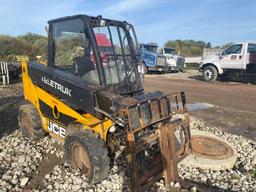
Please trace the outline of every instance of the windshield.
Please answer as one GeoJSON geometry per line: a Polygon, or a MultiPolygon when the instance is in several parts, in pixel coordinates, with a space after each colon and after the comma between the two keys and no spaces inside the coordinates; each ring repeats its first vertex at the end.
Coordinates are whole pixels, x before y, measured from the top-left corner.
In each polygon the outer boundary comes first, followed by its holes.
{"type": "Polygon", "coordinates": [[[157,53],[157,46],[151,45],[144,45],[144,49],[147,51],[155,53],[157,53]]]}
{"type": "Polygon", "coordinates": [[[142,82],[137,80],[140,79],[135,76],[138,75],[137,66],[133,58],[135,47],[134,41],[130,35],[130,33],[121,27],[117,26],[98,26],[93,28],[94,33],[96,40],[97,45],[99,50],[104,72],[106,79],[106,85],[114,89],[122,94],[123,93],[133,92],[137,90],[142,89],[142,82]]]}
{"type": "Polygon", "coordinates": [[[176,54],[176,50],[171,48],[164,48],[164,52],[167,54],[171,54],[175,55],[176,54]]]}

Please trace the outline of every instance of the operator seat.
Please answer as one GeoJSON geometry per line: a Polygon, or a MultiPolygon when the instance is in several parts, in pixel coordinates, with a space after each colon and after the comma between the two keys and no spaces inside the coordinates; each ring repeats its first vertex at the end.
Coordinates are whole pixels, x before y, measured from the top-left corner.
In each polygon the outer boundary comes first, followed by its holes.
{"type": "Polygon", "coordinates": [[[87,73],[92,70],[94,70],[94,67],[89,57],[75,57],[73,60],[74,69],[74,73],[80,77],[84,76],[87,73]]]}
{"type": "Polygon", "coordinates": [[[74,69],[74,73],[87,82],[91,84],[99,84],[99,79],[98,75],[97,70],[96,70],[94,65],[90,58],[91,57],[77,57],[73,59],[74,69]]]}

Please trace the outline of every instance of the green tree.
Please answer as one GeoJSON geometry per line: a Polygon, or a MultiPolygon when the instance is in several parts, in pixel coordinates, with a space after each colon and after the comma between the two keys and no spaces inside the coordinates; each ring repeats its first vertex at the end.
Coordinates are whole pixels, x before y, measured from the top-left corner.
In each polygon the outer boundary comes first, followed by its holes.
{"type": "Polygon", "coordinates": [[[38,50],[37,55],[34,56],[41,55],[46,55],[47,43],[47,37],[40,35],[32,33],[26,33],[26,34],[18,36],[17,39],[18,39],[22,40],[26,42],[32,46],[37,50],[38,50]]]}
{"type": "Polygon", "coordinates": [[[27,42],[33,45],[39,40],[45,39],[43,40],[48,39],[44,36],[32,33],[26,33],[26,34],[18,36],[17,39],[25,40],[27,42]]]}
{"type": "Polygon", "coordinates": [[[30,57],[33,57],[38,51],[39,50],[33,47],[33,46],[22,40],[12,37],[4,35],[0,35],[0,56],[3,57],[11,55],[26,55],[30,57]]]}
{"type": "MultiPolygon", "coordinates": [[[[181,40],[177,39],[179,40],[170,40],[165,43],[165,47],[168,47],[176,49],[177,52],[184,56],[201,56],[203,52],[203,50],[206,46],[207,45],[204,41],[186,40],[181,40]]],[[[210,44],[209,42],[208,46],[210,44]]]]}
{"type": "Polygon", "coordinates": [[[211,44],[212,43],[208,42],[205,47],[206,48],[212,48],[211,44]]]}
{"type": "Polygon", "coordinates": [[[27,33],[27,34],[20,36],[16,37],[12,37],[7,35],[0,35],[0,56],[1,58],[5,58],[9,56],[20,55],[24,55],[28,56],[31,60],[35,60],[37,55],[38,56],[46,55],[47,39],[46,37],[39,35],[31,33],[27,33]]]}

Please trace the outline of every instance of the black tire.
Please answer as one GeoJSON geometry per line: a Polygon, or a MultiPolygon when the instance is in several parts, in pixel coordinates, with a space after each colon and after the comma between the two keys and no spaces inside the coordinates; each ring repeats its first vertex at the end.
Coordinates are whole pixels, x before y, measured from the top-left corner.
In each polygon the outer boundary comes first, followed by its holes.
{"type": "Polygon", "coordinates": [[[42,126],[40,117],[38,112],[36,108],[31,104],[23,104],[25,105],[21,105],[19,109],[18,122],[20,128],[23,135],[30,138],[30,139],[35,140],[42,138],[44,135],[44,131],[42,130],[42,126]]]}
{"type": "Polygon", "coordinates": [[[203,71],[202,76],[204,81],[206,81],[211,82],[216,80],[218,76],[218,73],[216,68],[212,66],[208,66],[204,68],[203,71]]]}
{"type": "Polygon", "coordinates": [[[110,169],[110,160],[108,155],[108,151],[104,144],[103,140],[98,138],[97,134],[86,130],[81,132],[77,132],[66,136],[65,141],[64,147],[65,151],[65,160],[71,168],[75,169],[79,169],[82,173],[86,175],[89,181],[94,184],[100,182],[107,177],[110,169]],[[77,151],[79,151],[77,155],[77,151]]]}

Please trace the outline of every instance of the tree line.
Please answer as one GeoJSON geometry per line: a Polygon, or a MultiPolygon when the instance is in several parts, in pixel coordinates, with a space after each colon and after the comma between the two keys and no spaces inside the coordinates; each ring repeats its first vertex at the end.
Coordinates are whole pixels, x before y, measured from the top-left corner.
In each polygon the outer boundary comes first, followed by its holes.
{"type": "Polygon", "coordinates": [[[165,47],[170,47],[175,49],[178,54],[185,56],[201,56],[203,53],[203,49],[206,48],[211,48],[211,44],[203,41],[187,40],[170,40],[165,43],[165,47]]]}
{"type": "Polygon", "coordinates": [[[29,57],[30,60],[35,60],[37,55],[38,56],[44,56],[46,55],[47,41],[47,37],[40,35],[32,33],[27,33],[27,34],[14,37],[7,35],[0,35],[0,58],[6,58],[10,56],[20,55],[24,55],[29,57]]]}
{"type": "MultiPolygon", "coordinates": [[[[46,55],[47,41],[47,37],[45,36],[40,35],[32,33],[29,33],[15,37],[10,36],[6,35],[0,35],[0,58],[4,58],[8,56],[20,55],[24,55],[28,56],[30,60],[35,60],[37,56],[41,56],[45,57],[46,55]]],[[[168,47],[176,49],[177,53],[178,53],[183,56],[201,56],[203,53],[204,48],[212,48],[211,43],[209,42],[190,40],[170,40],[165,43],[165,47],[168,47]]],[[[228,43],[222,46],[212,47],[215,48],[224,48],[230,45],[232,43],[228,43]]]]}
{"type": "Polygon", "coordinates": [[[175,48],[176,52],[183,56],[188,57],[198,56],[202,56],[204,48],[219,48],[223,49],[231,45],[233,43],[229,43],[222,45],[224,46],[218,46],[212,47],[211,43],[209,42],[200,41],[190,40],[170,40],[165,43],[165,47],[175,48]]]}

